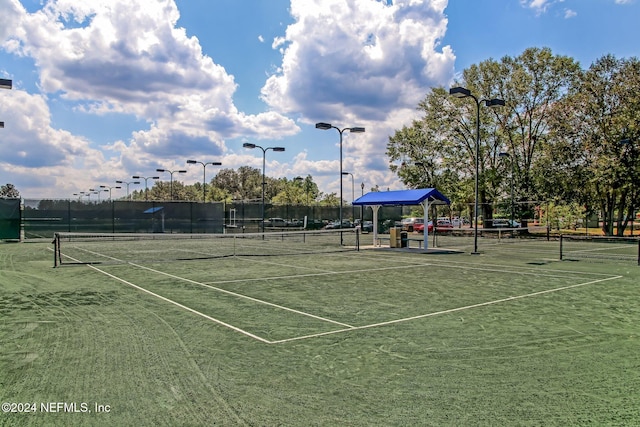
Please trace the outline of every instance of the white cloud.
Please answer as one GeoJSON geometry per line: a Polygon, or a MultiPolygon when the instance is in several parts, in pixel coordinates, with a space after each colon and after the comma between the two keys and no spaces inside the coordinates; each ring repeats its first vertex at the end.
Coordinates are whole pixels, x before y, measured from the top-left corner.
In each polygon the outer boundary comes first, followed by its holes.
{"type": "MultiPolygon", "coordinates": [[[[453,76],[455,57],[450,46],[439,46],[445,34],[448,20],[443,13],[448,1],[443,0],[397,0],[392,3],[369,0],[291,0],[291,12],[295,22],[287,28],[285,36],[274,40],[272,46],[283,54],[282,64],[277,73],[269,77],[262,90],[262,97],[275,111],[300,114],[305,122],[328,121],[351,126],[366,126],[366,134],[349,135],[345,132],[343,169],[354,173],[357,180],[364,181],[367,190],[376,184],[384,188],[399,188],[397,177],[389,172],[385,154],[388,136],[416,117],[416,106],[432,87],[446,85],[453,76]]],[[[310,162],[303,158],[296,161],[296,165],[301,167],[300,174],[305,170],[309,171],[327,192],[339,189],[338,161],[310,162]]]]}
{"type": "Polygon", "coordinates": [[[569,19],[574,17],[577,16],[577,12],[576,12],[573,10],[569,9],[565,9],[565,11],[564,15],[565,19],[569,19]]]}
{"type": "Polygon", "coordinates": [[[283,51],[282,68],[268,79],[262,90],[262,97],[272,108],[284,113],[299,112],[312,121],[316,118],[334,119],[351,114],[362,120],[382,120],[394,109],[409,106],[413,108],[431,86],[445,84],[453,73],[454,56],[449,46],[436,50],[446,30],[447,20],[443,13],[447,1],[429,0],[398,0],[389,5],[373,0],[292,0],[291,9],[295,22],[287,28],[285,37],[274,40],[273,47],[283,51]]]}
{"type": "MultiPolygon", "coordinates": [[[[244,114],[237,109],[233,101],[236,84],[233,77],[220,65],[204,54],[196,37],[187,37],[185,29],[177,27],[179,12],[173,0],[140,1],[120,0],[98,0],[78,2],[74,0],[51,0],[39,11],[28,13],[17,0],[2,0],[3,12],[0,22],[0,40],[7,52],[33,58],[39,72],[39,86],[44,93],[55,94],[68,102],[79,101],[87,113],[97,115],[110,113],[133,115],[149,124],[149,129],[140,129],[132,134],[130,140],[111,144],[120,174],[126,173],[123,169],[125,154],[134,154],[141,162],[153,156],[159,161],[190,153],[222,153],[225,149],[225,139],[238,137],[267,138],[293,135],[300,131],[293,120],[272,111],[253,115],[244,114]]],[[[71,160],[60,157],[72,155],[66,150],[57,150],[55,139],[38,139],[40,154],[52,151],[46,162],[59,164],[62,169],[71,160]]],[[[45,122],[39,124],[51,134],[59,134],[45,122]]],[[[40,117],[47,117],[49,113],[43,101],[40,106],[43,111],[40,117]]],[[[105,169],[114,165],[101,162],[96,167],[105,169]]],[[[27,139],[32,136],[26,132],[16,137],[27,139]]]]}

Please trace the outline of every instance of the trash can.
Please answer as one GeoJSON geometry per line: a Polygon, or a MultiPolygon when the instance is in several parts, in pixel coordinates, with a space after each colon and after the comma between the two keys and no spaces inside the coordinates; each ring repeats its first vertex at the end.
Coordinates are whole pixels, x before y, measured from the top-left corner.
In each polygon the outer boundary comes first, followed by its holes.
{"type": "Polygon", "coordinates": [[[408,232],[404,231],[403,230],[400,234],[400,246],[401,248],[405,248],[408,247],[408,232]]]}

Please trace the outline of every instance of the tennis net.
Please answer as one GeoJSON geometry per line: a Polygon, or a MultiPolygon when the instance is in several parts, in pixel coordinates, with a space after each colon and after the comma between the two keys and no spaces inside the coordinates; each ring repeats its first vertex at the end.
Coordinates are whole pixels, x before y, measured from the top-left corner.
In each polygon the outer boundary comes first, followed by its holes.
{"type": "Polygon", "coordinates": [[[65,232],[56,233],[54,239],[54,266],[65,264],[102,264],[109,263],[181,261],[239,256],[282,256],[349,251],[359,250],[359,234],[357,229],[332,230],[289,231],[256,233],[228,234],[100,233],[87,233],[65,232]]]}
{"type": "Polygon", "coordinates": [[[560,235],[560,259],[594,259],[611,260],[634,261],[640,265],[640,238],[635,237],[591,236],[560,235]]]}

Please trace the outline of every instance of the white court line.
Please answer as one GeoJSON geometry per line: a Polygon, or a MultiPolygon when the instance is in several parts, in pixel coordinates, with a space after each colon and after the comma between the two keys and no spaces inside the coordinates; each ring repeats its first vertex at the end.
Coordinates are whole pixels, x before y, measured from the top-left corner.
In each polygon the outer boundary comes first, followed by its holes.
{"type": "MultiPolygon", "coordinates": [[[[272,342],[261,337],[229,324],[184,305],[165,297],[148,290],[132,283],[89,264],[85,264],[90,268],[103,274],[111,278],[121,282],[138,290],[153,296],[178,307],[218,324],[264,343],[271,344],[272,342]]],[[[82,262],[67,255],[64,256],[71,259],[75,262],[82,262]]]]}
{"type": "Polygon", "coordinates": [[[611,250],[624,249],[630,248],[629,247],[629,245],[619,245],[617,246],[601,247],[586,249],[578,249],[574,250],[570,249],[565,249],[565,250],[567,254],[578,253],[589,252],[602,251],[606,252],[611,250]]]}
{"type": "Polygon", "coordinates": [[[204,287],[239,298],[250,300],[250,301],[266,305],[312,318],[350,328],[353,326],[315,315],[266,301],[251,297],[199,282],[186,278],[161,271],[133,263],[127,263],[130,265],[182,281],[204,287]]]}
{"type": "Polygon", "coordinates": [[[277,344],[313,338],[346,332],[384,326],[445,314],[496,304],[545,294],[579,287],[611,280],[622,278],[624,276],[612,276],[605,278],[591,281],[537,292],[490,301],[431,313],[383,322],[355,327],[339,330],[320,333],[285,339],[272,341],[271,344],[277,344]]]}
{"type": "MultiPolygon", "coordinates": [[[[91,265],[87,265],[93,269],[126,284],[184,309],[207,319],[265,343],[270,344],[277,344],[358,330],[384,326],[444,314],[526,298],[579,287],[621,278],[624,276],[609,276],[604,278],[582,283],[495,300],[436,312],[383,322],[359,326],[354,326],[334,321],[250,297],[205,284],[189,279],[167,273],[147,267],[132,263],[127,264],[160,274],[242,298],[265,304],[346,327],[342,329],[280,340],[270,341],[209,316],[138,286],[91,265]]],[[[364,269],[331,273],[320,273],[253,279],[241,279],[219,282],[222,283],[253,280],[269,280],[349,273],[366,272],[405,268],[412,266],[417,267],[434,265],[429,263],[420,263],[411,265],[384,267],[376,269],[364,269]]],[[[465,269],[544,276],[567,278],[566,276],[556,276],[523,271],[499,269],[492,269],[464,266],[465,269]]],[[[453,264],[441,266],[448,267],[461,267],[453,264]]],[[[114,260],[122,261],[116,258],[108,257],[114,260]]],[[[576,273],[569,271],[560,271],[567,273],[576,273]]]]}
{"type": "MultiPolygon", "coordinates": [[[[504,265],[483,263],[481,268],[469,264],[469,262],[444,260],[438,257],[436,265],[440,267],[455,267],[465,269],[481,269],[487,267],[493,267],[497,269],[487,271],[496,271],[506,273],[522,273],[521,269],[530,274],[536,275],[538,271],[554,273],[566,273],[575,276],[600,276],[609,277],[607,273],[589,272],[554,269],[546,269],[535,267],[521,266],[509,266],[506,270],[504,265]]],[[[370,258],[381,258],[381,259],[407,263],[407,267],[416,266],[414,257],[402,257],[399,253],[398,256],[379,254],[375,254],[370,258]]],[[[555,258],[548,261],[561,262],[555,258]]],[[[568,276],[557,276],[566,278],[568,276]]],[[[433,263],[424,265],[434,265],[433,263]]],[[[542,276],[544,274],[538,274],[542,276]]]]}

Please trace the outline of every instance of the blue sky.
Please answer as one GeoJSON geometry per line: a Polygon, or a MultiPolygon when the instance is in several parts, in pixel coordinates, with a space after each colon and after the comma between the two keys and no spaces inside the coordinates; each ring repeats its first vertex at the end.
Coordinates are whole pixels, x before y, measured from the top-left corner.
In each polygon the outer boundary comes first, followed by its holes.
{"type": "MultiPolygon", "coordinates": [[[[417,117],[415,108],[431,87],[450,85],[462,70],[485,59],[519,55],[527,47],[550,47],[555,54],[572,56],[585,68],[603,55],[638,56],[640,0],[135,0],[0,0],[0,77],[13,79],[12,91],[0,90],[0,120],[6,123],[0,131],[0,184],[13,183],[25,198],[64,197],[101,185],[115,186],[115,180],[131,180],[131,175],[154,176],[156,168],[189,170],[178,178],[188,184],[200,181],[203,168],[185,165],[186,159],[223,162],[222,168],[237,168],[244,165],[262,168],[262,151],[241,148],[245,141],[267,147],[284,146],[285,153],[267,151],[267,175],[275,177],[313,176],[323,192],[339,192],[339,132],[316,130],[314,124],[321,121],[343,127],[364,126],[367,132],[343,136],[343,170],[353,173],[357,187],[403,188],[390,171],[384,154],[388,136],[417,117]]],[[[345,199],[350,200],[350,178],[345,181],[345,199]]],[[[208,178],[217,172],[208,166],[208,178]]]]}

